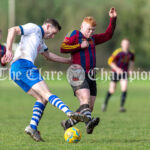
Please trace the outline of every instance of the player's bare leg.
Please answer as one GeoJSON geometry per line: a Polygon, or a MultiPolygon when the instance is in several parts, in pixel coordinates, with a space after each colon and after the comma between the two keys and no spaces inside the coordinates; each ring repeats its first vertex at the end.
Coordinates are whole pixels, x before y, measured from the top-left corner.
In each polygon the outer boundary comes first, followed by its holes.
{"type": "Polygon", "coordinates": [[[77,113],[72,112],[68,107],[68,106],[63,103],[57,96],[52,94],[49,89],[46,83],[44,82],[46,81],[40,81],[40,82],[36,84],[31,88],[36,92],[42,97],[46,100],[50,102],[52,105],[56,107],[62,111],[70,118],[80,121],[87,121],[88,119],[85,115],[77,113]]]}
{"type": "MultiPolygon", "coordinates": [[[[44,81],[40,81],[31,88],[28,92],[28,94],[32,96],[37,99],[37,100],[33,108],[33,113],[32,118],[30,124],[30,125],[25,128],[25,132],[31,136],[34,140],[38,142],[41,141],[45,141],[41,138],[40,133],[37,129],[37,127],[41,118],[46,105],[50,98],[50,97],[54,95],[49,91],[48,87],[44,81]]],[[[89,119],[84,115],[83,114],[75,113],[71,112],[67,106],[57,97],[55,96],[52,102],[50,102],[50,103],[58,108],[64,112],[69,117],[73,119],[75,119],[79,121],[84,121],[89,119]],[[56,101],[55,99],[56,97],[56,101]]]]}
{"type": "MultiPolygon", "coordinates": [[[[98,117],[94,118],[92,118],[92,120],[87,127],[87,133],[92,133],[94,128],[99,124],[100,120],[100,118],[98,117]]],[[[90,96],[90,105],[91,113],[93,111],[96,98],[96,96],[90,96]]]]}
{"type": "Polygon", "coordinates": [[[90,90],[88,89],[80,89],[76,91],[76,95],[80,103],[80,105],[89,104],[90,104],[90,90]]]}
{"type": "Polygon", "coordinates": [[[125,102],[127,94],[127,90],[128,80],[124,79],[121,79],[120,82],[121,89],[122,93],[121,98],[120,111],[121,112],[125,112],[126,110],[124,107],[125,102]]]}
{"type": "Polygon", "coordinates": [[[109,90],[109,91],[112,95],[114,93],[116,89],[116,84],[117,86],[116,82],[111,81],[110,83],[109,90]]]}
{"type": "Polygon", "coordinates": [[[88,89],[80,89],[76,91],[76,95],[78,100],[79,100],[80,104],[80,106],[77,110],[77,112],[79,112],[87,116],[89,119],[87,122],[90,120],[91,120],[91,116],[90,101],[91,101],[90,97],[91,99],[90,94],[90,90],[88,89]]]}
{"type": "Polygon", "coordinates": [[[94,104],[96,97],[94,96],[91,97],[90,94],[90,90],[88,89],[80,89],[76,91],[76,95],[78,99],[80,102],[80,107],[84,105],[88,105],[86,104],[90,105],[86,108],[80,111],[80,112],[84,112],[89,117],[89,121],[87,122],[86,123],[86,131],[88,134],[92,134],[92,133],[94,129],[99,123],[100,119],[98,118],[100,117],[94,118],[91,117],[91,112],[93,109],[94,104]],[[91,111],[88,112],[88,110],[89,110],[91,111]],[[87,112],[86,110],[87,109],[87,112]]]}
{"type": "Polygon", "coordinates": [[[96,98],[96,96],[90,96],[90,105],[91,113],[93,111],[96,98]]]}
{"type": "Polygon", "coordinates": [[[117,83],[113,81],[111,81],[109,86],[109,90],[108,91],[103,105],[102,106],[102,111],[105,112],[107,108],[108,102],[112,94],[115,92],[117,83]]]}
{"type": "MultiPolygon", "coordinates": [[[[89,120],[85,122],[86,126],[86,130],[88,134],[92,134],[94,128],[98,125],[99,121],[99,120],[98,116],[97,118],[92,118],[91,115],[91,111],[90,107],[91,101],[90,90],[88,89],[80,89],[76,91],[76,95],[80,103],[80,107],[77,110],[77,112],[79,112],[85,115],[89,118],[89,120]]],[[[77,121],[70,119],[71,120],[62,121],[61,124],[64,129],[66,129],[78,123],[77,121]]],[[[94,100],[93,101],[94,103],[94,100]]]]}
{"type": "Polygon", "coordinates": [[[28,92],[28,94],[35,98],[36,100],[36,102],[33,108],[33,114],[32,118],[30,122],[30,126],[29,124],[25,129],[25,133],[29,134],[34,140],[38,142],[42,142],[44,141],[41,136],[39,131],[37,129],[38,124],[36,124],[36,130],[34,127],[34,123],[37,123],[33,121],[36,121],[32,119],[38,119],[38,121],[40,121],[42,117],[45,107],[44,108],[42,111],[43,112],[36,112],[34,111],[35,105],[40,104],[44,106],[46,106],[47,102],[47,101],[36,92],[32,89],[31,88],[28,92]]]}
{"type": "Polygon", "coordinates": [[[37,101],[42,102],[45,106],[47,104],[47,100],[46,100],[42,97],[35,91],[31,88],[27,93],[28,94],[35,98],[37,101]]]}

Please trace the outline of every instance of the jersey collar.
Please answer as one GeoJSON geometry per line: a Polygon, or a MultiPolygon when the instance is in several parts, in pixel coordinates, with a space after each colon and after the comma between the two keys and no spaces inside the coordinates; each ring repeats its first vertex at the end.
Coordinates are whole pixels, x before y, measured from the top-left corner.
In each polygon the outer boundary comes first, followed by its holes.
{"type": "Polygon", "coordinates": [[[41,29],[42,37],[43,39],[44,35],[44,31],[42,27],[42,26],[39,25],[40,29],[41,29]]]}

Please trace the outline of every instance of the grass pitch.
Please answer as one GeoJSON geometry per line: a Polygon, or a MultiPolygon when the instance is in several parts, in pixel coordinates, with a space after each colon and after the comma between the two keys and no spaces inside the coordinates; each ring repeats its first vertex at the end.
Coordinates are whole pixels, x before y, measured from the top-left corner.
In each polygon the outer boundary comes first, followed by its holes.
{"type": "MultiPolygon", "coordinates": [[[[42,135],[46,142],[42,143],[38,143],[32,140],[29,136],[24,133],[24,128],[28,125],[31,118],[32,112],[32,108],[34,104],[34,99],[26,94],[17,86],[11,81],[0,81],[0,150],[150,150],[150,98],[150,81],[135,81],[129,84],[127,101],[126,103],[127,113],[119,113],[120,97],[121,95],[119,87],[119,83],[116,93],[111,97],[107,112],[103,113],[101,111],[101,105],[103,101],[108,88],[108,82],[104,82],[100,81],[97,82],[98,88],[98,94],[95,105],[93,116],[101,116],[101,122],[99,126],[95,129],[93,135],[87,135],[85,131],[85,125],[82,123],[78,124],[76,127],[80,129],[82,133],[82,138],[80,142],[76,144],[69,144],[65,142],[63,136],[64,132],[60,125],[60,121],[67,118],[63,113],[52,106],[48,104],[43,117],[39,125],[39,129],[42,135]]],[[[72,110],[77,110],[75,109],[79,106],[78,102],[74,96],[71,88],[66,80],[61,81],[47,81],[48,85],[52,92],[59,96],[65,103],[69,105],[72,110]]]]}

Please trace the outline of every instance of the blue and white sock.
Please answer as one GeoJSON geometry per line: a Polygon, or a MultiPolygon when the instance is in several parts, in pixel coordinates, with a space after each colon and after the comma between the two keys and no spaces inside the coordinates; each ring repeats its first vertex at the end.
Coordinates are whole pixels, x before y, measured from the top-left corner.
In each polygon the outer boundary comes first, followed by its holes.
{"type": "Polygon", "coordinates": [[[65,113],[72,112],[67,105],[63,103],[60,99],[60,97],[59,99],[56,95],[52,95],[48,98],[50,99],[48,100],[51,104],[59,109],[65,113]]]}
{"type": "Polygon", "coordinates": [[[35,130],[37,130],[37,127],[42,116],[43,112],[45,108],[45,105],[43,103],[39,102],[35,102],[33,109],[33,113],[32,118],[30,122],[30,127],[35,130]]]}

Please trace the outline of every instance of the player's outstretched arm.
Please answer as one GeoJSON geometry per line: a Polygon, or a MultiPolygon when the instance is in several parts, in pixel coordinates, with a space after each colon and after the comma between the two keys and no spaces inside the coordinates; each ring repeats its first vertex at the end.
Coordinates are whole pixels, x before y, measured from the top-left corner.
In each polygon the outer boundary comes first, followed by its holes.
{"type": "Polygon", "coordinates": [[[70,64],[71,62],[71,58],[65,58],[57,55],[51,52],[45,51],[47,52],[43,52],[42,55],[48,60],[61,63],[70,64]]]}
{"type": "Polygon", "coordinates": [[[16,35],[21,35],[21,31],[19,27],[20,26],[15,26],[17,27],[13,27],[8,30],[7,41],[6,49],[6,53],[3,57],[2,59],[2,63],[5,63],[3,64],[8,63],[11,61],[13,57],[12,48],[13,42],[14,40],[16,35]]]}
{"type": "Polygon", "coordinates": [[[113,35],[115,29],[117,16],[117,12],[115,8],[111,8],[109,12],[110,22],[108,27],[104,33],[97,34],[93,35],[94,40],[95,38],[95,43],[96,45],[99,44],[103,43],[111,39],[113,35]]]}
{"type": "Polygon", "coordinates": [[[111,18],[116,18],[117,16],[117,12],[115,8],[111,8],[109,12],[110,19],[111,18]]]}

